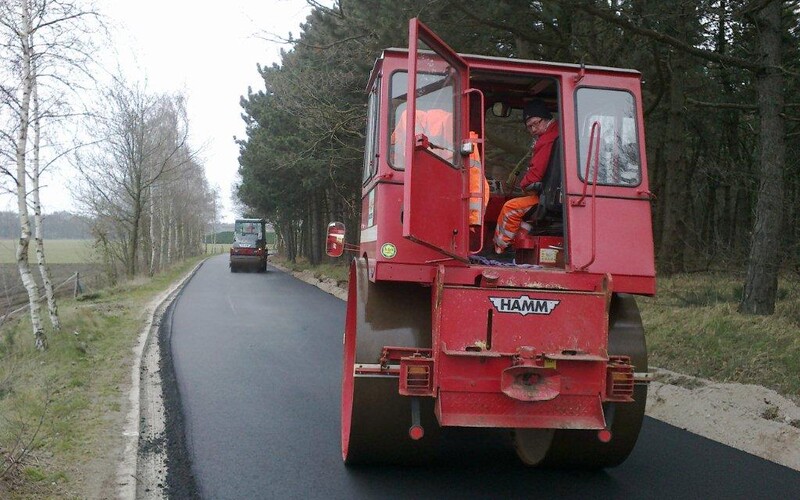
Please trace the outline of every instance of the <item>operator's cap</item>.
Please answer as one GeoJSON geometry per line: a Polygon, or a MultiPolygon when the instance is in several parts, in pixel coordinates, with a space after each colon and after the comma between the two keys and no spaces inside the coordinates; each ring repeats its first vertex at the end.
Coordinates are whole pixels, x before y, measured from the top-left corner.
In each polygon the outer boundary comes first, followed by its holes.
{"type": "Polygon", "coordinates": [[[523,111],[523,123],[527,123],[528,119],[532,117],[538,117],[546,119],[552,119],[552,113],[548,109],[543,100],[535,99],[525,104],[523,111]]]}

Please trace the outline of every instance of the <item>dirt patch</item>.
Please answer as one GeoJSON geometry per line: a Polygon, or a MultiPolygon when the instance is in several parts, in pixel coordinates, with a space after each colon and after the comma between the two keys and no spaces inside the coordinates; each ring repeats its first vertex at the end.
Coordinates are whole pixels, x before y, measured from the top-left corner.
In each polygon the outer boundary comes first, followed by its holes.
{"type": "Polygon", "coordinates": [[[800,419],[800,409],[796,402],[780,395],[774,391],[760,386],[731,383],[719,383],[680,374],[661,369],[651,369],[655,377],[648,392],[647,415],[694,433],[800,471],[800,429],[797,424],[800,419]]]}

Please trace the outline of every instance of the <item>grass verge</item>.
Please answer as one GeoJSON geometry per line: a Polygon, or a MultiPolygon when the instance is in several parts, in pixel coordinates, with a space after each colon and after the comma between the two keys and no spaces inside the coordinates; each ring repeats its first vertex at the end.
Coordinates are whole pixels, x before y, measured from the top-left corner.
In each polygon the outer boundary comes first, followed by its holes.
{"type": "Polygon", "coordinates": [[[283,267],[297,272],[310,271],[316,279],[330,278],[335,280],[339,283],[346,283],[349,278],[349,263],[344,259],[340,259],[342,262],[320,264],[316,266],[311,266],[307,259],[301,257],[296,259],[296,262],[291,262],[278,255],[273,255],[271,253],[269,258],[271,262],[276,262],[283,267]]]}
{"type": "Polygon", "coordinates": [[[768,316],[753,316],[738,314],[737,309],[743,286],[744,278],[725,274],[702,273],[659,279],[657,298],[637,298],[641,310],[647,338],[651,364],[682,373],[722,382],[732,382],[762,385],[797,400],[800,395],[800,287],[795,276],[784,276],[779,281],[778,298],[775,314],[768,316]]]}
{"type": "Polygon", "coordinates": [[[59,303],[62,332],[48,332],[49,350],[40,353],[34,349],[29,319],[25,316],[3,325],[0,333],[0,498],[98,498],[114,494],[116,465],[122,450],[121,432],[131,368],[132,349],[146,320],[143,312],[150,301],[198,262],[199,257],[151,279],[141,278],[88,296],[83,300],[63,300],[59,303]]]}
{"type": "MultiPolygon", "coordinates": [[[[770,316],[749,316],[738,314],[737,309],[743,286],[744,278],[729,274],[707,273],[695,273],[658,279],[658,294],[655,298],[637,297],[645,328],[650,364],[676,372],[721,382],[733,382],[765,386],[796,400],[800,399],[800,285],[795,276],[785,276],[780,280],[776,313],[770,316]]],[[[348,269],[343,258],[341,264],[327,264],[311,267],[303,258],[292,264],[277,256],[272,257],[283,266],[296,271],[310,270],[317,278],[330,277],[341,283],[348,280],[348,269]]]]}

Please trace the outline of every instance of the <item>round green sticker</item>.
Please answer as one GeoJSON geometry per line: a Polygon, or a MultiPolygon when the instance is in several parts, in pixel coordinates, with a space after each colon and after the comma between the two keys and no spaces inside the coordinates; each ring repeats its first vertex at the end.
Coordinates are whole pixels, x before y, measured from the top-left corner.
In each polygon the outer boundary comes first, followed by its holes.
{"type": "Polygon", "coordinates": [[[395,245],[391,243],[385,243],[381,248],[381,252],[382,256],[388,259],[392,259],[396,256],[397,250],[395,245]]]}

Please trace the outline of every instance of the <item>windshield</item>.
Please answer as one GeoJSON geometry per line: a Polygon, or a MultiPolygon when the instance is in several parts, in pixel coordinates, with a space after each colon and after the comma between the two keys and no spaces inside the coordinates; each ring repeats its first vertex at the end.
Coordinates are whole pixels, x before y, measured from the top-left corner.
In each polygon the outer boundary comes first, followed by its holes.
{"type": "Polygon", "coordinates": [[[234,231],[234,241],[242,243],[255,243],[259,240],[263,239],[263,234],[262,223],[259,221],[236,221],[234,231]]]}

